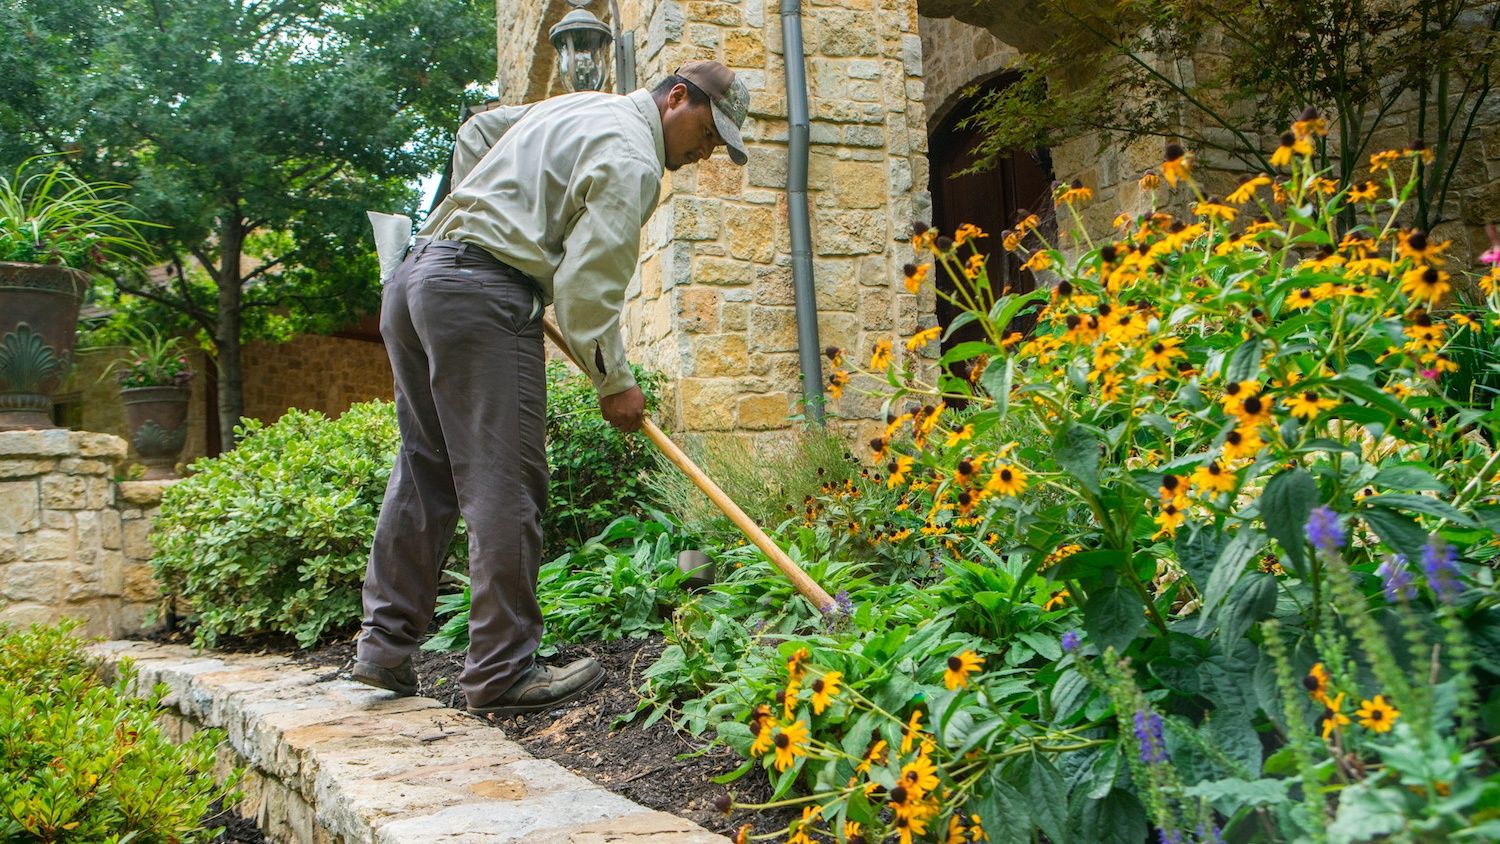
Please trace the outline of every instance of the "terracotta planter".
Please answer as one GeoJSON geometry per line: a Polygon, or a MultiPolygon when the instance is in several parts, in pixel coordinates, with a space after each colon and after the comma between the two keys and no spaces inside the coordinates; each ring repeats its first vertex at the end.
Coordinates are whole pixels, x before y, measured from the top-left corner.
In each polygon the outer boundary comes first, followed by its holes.
{"type": "Polygon", "coordinates": [[[148,469],[143,479],[152,480],[177,477],[175,467],[185,443],[187,434],[187,413],[190,391],[180,386],[126,388],[121,390],[132,442],[140,462],[148,469]]]}
{"type": "Polygon", "coordinates": [[[0,262],[0,430],[9,430],[56,427],[52,420],[52,396],[72,367],[79,309],[89,285],[88,275],[80,270],[54,265],[0,262]]]}

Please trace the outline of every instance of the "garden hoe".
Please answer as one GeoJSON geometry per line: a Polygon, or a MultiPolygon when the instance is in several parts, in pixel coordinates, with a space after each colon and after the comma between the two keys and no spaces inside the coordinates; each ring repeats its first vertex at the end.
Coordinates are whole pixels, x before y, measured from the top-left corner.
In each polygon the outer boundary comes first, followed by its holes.
{"type": "MultiPolygon", "coordinates": [[[[836,612],[836,604],[826,591],[808,576],[762,529],[657,426],[649,419],[644,419],[643,429],[649,439],[703,491],[715,505],[729,517],[734,523],[792,582],[803,596],[824,613],[836,612]]],[[[544,317],[544,329],[557,347],[577,365],[560,331],[552,321],[544,317]]]]}

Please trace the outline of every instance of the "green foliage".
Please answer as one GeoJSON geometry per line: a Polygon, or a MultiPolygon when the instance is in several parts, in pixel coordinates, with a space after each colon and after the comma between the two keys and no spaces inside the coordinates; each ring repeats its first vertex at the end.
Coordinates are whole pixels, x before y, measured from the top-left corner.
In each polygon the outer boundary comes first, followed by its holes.
{"type": "MultiPolygon", "coordinates": [[[[655,451],[643,437],[622,435],[600,415],[597,393],[588,379],[561,361],[552,361],[547,366],[547,458],[551,475],[546,513],[542,519],[546,558],[579,546],[622,516],[641,515],[640,506],[649,499],[647,483],[655,451]]],[[[661,375],[632,365],[633,373],[646,398],[648,414],[656,409],[661,375]]]]}
{"type": "Polygon", "coordinates": [[[75,173],[128,186],[128,198],[144,218],[166,226],[149,232],[157,259],[169,269],[164,284],[139,274],[120,274],[97,291],[100,304],[171,331],[194,330],[214,346],[226,408],[221,424],[227,436],[238,423],[242,404],[237,350],[242,339],[334,330],[378,308],[378,272],[364,211],[373,208],[417,212],[417,180],[443,167],[462,99],[479,96],[476,81],[493,77],[495,5],[481,0],[270,0],[246,5],[202,0],[0,0],[0,52],[0,164],[18,161],[40,151],[68,154],[67,167],[75,173]]]}
{"type": "Polygon", "coordinates": [[[231,792],[242,773],[236,770],[222,787],[213,780],[215,749],[224,736],[219,730],[200,730],[180,746],[167,740],[154,720],[167,687],[159,685],[146,699],[130,694],[136,672],[126,663],[113,685],[102,685],[95,673],[97,661],[85,656],[82,642],[70,633],[76,624],[53,627],[36,626],[20,632],[0,627],[0,667],[8,681],[0,687],[0,820],[0,839],[9,842],[76,842],[80,844],[188,844],[211,841],[217,832],[200,826],[214,800],[238,798],[231,792]]]}
{"type": "Polygon", "coordinates": [[[165,386],[185,387],[190,384],[195,374],[188,363],[186,346],[180,336],[164,335],[149,323],[141,328],[126,323],[120,327],[120,333],[129,344],[128,359],[117,360],[101,374],[101,379],[113,370],[122,388],[165,386]]]}
{"type": "Polygon", "coordinates": [[[1187,3],[1159,0],[1099,3],[1086,0],[1048,0],[1028,9],[1035,30],[1046,38],[1013,64],[1014,83],[987,96],[972,122],[986,133],[977,167],[987,167],[1014,150],[1050,147],[1098,131],[1100,145],[1157,137],[1180,138],[1191,148],[1216,151],[1252,170],[1267,169],[1271,152],[1261,139],[1279,137],[1288,121],[1310,106],[1318,107],[1337,131],[1316,145],[1317,166],[1350,183],[1378,137],[1422,138],[1434,157],[1419,175],[1411,210],[1419,226],[1428,230],[1454,217],[1451,199],[1457,166],[1478,139],[1473,124],[1490,110],[1492,64],[1500,50],[1500,6],[1489,0],[1215,0],[1187,3]]]}
{"type": "Polygon", "coordinates": [[[0,175],[0,261],[51,264],[98,271],[107,263],[126,264],[139,260],[148,248],[141,229],[151,224],[132,218],[133,208],[118,195],[127,185],[108,182],[88,182],[65,169],[60,162],[37,157],[22,162],[10,176],[0,175]]]}
{"type": "Polygon", "coordinates": [[[158,551],[151,563],[166,592],[188,600],[196,617],[195,642],[211,646],[219,637],[273,632],[293,636],[304,648],[359,618],[361,584],[378,515],[399,440],[392,403],[379,401],[355,405],[334,421],[315,411],[291,410],[273,425],[247,419],[241,443],[232,451],[193,463],[191,475],[166,490],[152,537],[158,551]]]}

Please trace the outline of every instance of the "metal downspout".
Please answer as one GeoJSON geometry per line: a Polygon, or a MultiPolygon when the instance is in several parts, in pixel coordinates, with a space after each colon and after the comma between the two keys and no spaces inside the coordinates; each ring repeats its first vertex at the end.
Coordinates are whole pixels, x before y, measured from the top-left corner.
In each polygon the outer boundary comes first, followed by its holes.
{"type": "Polygon", "coordinates": [[[803,380],[803,393],[807,416],[821,425],[824,420],[824,394],[812,262],[810,227],[807,196],[809,149],[810,138],[805,58],[799,0],[781,0],[780,6],[789,124],[788,207],[800,366],[803,380]]]}

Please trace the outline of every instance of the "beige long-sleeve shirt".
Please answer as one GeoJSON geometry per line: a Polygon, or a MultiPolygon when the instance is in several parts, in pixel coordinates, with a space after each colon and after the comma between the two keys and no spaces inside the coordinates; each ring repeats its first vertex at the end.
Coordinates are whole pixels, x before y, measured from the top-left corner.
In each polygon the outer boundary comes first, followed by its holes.
{"type": "Polygon", "coordinates": [[[460,129],[453,157],[452,190],[423,226],[418,236],[475,243],[537,282],[545,301],[554,305],[558,325],[600,395],[612,395],[634,386],[619,327],[625,289],[637,266],[641,230],[659,200],[665,154],[659,110],[648,91],[640,90],[626,96],[591,92],[560,96],[528,105],[494,109],[471,117],[460,129]]]}

